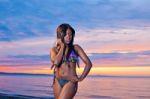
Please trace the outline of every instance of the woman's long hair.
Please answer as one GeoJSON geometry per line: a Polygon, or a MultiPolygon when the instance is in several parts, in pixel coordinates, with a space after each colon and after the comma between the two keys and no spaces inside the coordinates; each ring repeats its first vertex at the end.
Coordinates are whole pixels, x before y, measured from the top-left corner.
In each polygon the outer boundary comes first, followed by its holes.
{"type": "MultiPolygon", "coordinates": [[[[61,39],[64,44],[65,42],[64,41],[64,37],[65,37],[67,33],[66,33],[68,29],[70,29],[72,33],[71,43],[70,41],[69,45],[68,43],[69,49],[66,56],[65,57],[67,60],[68,58],[70,53],[73,48],[74,37],[75,35],[75,31],[69,24],[65,23],[64,23],[60,25],[59,25],[56,30],[57,35],[57,39],[61,39]]],[[[63,55],[64,57],[64,54],[63,55]]]]}
{"type": "MultiPolygon", "coordinates": [[[[64,38],[66,35],[67,30],[70,29],[72,33],[71,43],[70,41],[69,45],[68,43],[69,49],[66,56],[65,55],[66,59],[68,59],[71,52],[73,49],[75,52],[77,54],[75,50],[74,50],[73,41],[74,43],[75,31],[73,28],[74,27],[70,27],[72,26],[66,23],[62,23],[64,24],[59,25],[56,30],[57,35],[57,39],[61,39],[63,43],[65,43],[64,40],[64,38]]],[[[77,64],[79,68],[79,64],[77,60],[77,64]]],[[[59,45],[56,45],[56,49],[57,47],[59,45]]],[[[64,52],[63,55],[64,57],[64,52]]]]}
{"type": "Polygon", "coordinates": [[[61,39],[64,44],[64,38],[66,35],[67,30],[70,29],[72,33],[72,38],[70,44],[69,42],[69,47],[73,45],[75,34],[75,30],[68,24],[64,23],[58,26],[56,31],[57,35],[57,39],[61,39]]]}

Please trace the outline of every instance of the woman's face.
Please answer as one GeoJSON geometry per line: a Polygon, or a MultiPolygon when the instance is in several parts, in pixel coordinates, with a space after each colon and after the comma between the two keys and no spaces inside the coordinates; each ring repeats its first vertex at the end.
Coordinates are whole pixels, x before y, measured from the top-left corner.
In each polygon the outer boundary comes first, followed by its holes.
{"type": "Polygon", "coordinates": [[[64,39],[65,44],[70,44],[70,43],[72,39],[72,35],[73,37],[72,32],[70,29],[67,29],[66,34],[64,38],[64,39]]]}

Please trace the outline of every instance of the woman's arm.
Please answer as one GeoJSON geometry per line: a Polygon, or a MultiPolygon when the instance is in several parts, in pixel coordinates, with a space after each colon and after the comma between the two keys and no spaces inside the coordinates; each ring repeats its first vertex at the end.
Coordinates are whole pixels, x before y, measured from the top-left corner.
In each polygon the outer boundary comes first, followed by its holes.
{"type": "Polygon", "coordinates": [[[59,66],[59,64],[60,64],[63,57],[63,55],[65,47],[64,43],[61,42],[63,41],[58,41],[60,48],[58,52],[56,52],[56,51],[53,47],[50,51],[50,53],[51,61],[54,65],[59,66]]]}
{"type": "Polygon", "coordinates": [[[90,60],[84,51],[79,45],[75,45],[75,49],[76,49],[79,56],[85,64],[85,67],[83,72],[79,78],[79,81],[82,81],[88,74],[92,66],[92,64],[90,60]]]}

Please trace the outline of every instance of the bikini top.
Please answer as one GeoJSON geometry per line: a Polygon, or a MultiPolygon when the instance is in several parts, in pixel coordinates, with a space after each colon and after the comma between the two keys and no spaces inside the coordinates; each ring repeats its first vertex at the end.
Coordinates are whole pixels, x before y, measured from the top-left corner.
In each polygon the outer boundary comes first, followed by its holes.
{"type": "Polygon", "coordinates": [[[72,49],[68,57],[63,57],[62,62],[74,62],[72,63],[78,62],[78,56],[74,50],[72,49]]]}
{"type": "MultiPolygon", "coordinates": [[[[79,61],[78,56],[75,50],[73,49],[75,48],[72,48],[68,56],[67,57],[63,56],[62,63],[66,62],[70,63],[68,62],[77,63],[77,66],[80,67],[79,65],[79,61]]],[[[51,68],[55,67],[54,66],[54,64],[52,64],[51,68]]]]}

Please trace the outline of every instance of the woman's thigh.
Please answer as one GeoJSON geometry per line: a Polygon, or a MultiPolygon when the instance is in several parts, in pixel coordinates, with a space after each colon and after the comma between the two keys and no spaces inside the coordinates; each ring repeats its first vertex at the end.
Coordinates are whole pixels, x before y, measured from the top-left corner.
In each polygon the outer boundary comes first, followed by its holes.
{"type": "Polygon", "coordinates": [[[62,89],[59,83],[58,82],[58,81],[55,77],[53,85],[53,90],[55,98],[56,99],[58,99],[58,97],[60,94],[62,89]]]}
{"type": "Polygon", "coordinates": [[[73,97],[74,97],[76,93],[78,88],[78,84],[76,83],[74,83],[70,81],[69,82],[65,84],[61,91],[60,95],[59,95],[58,99],[73,99],[73,97]]]}

